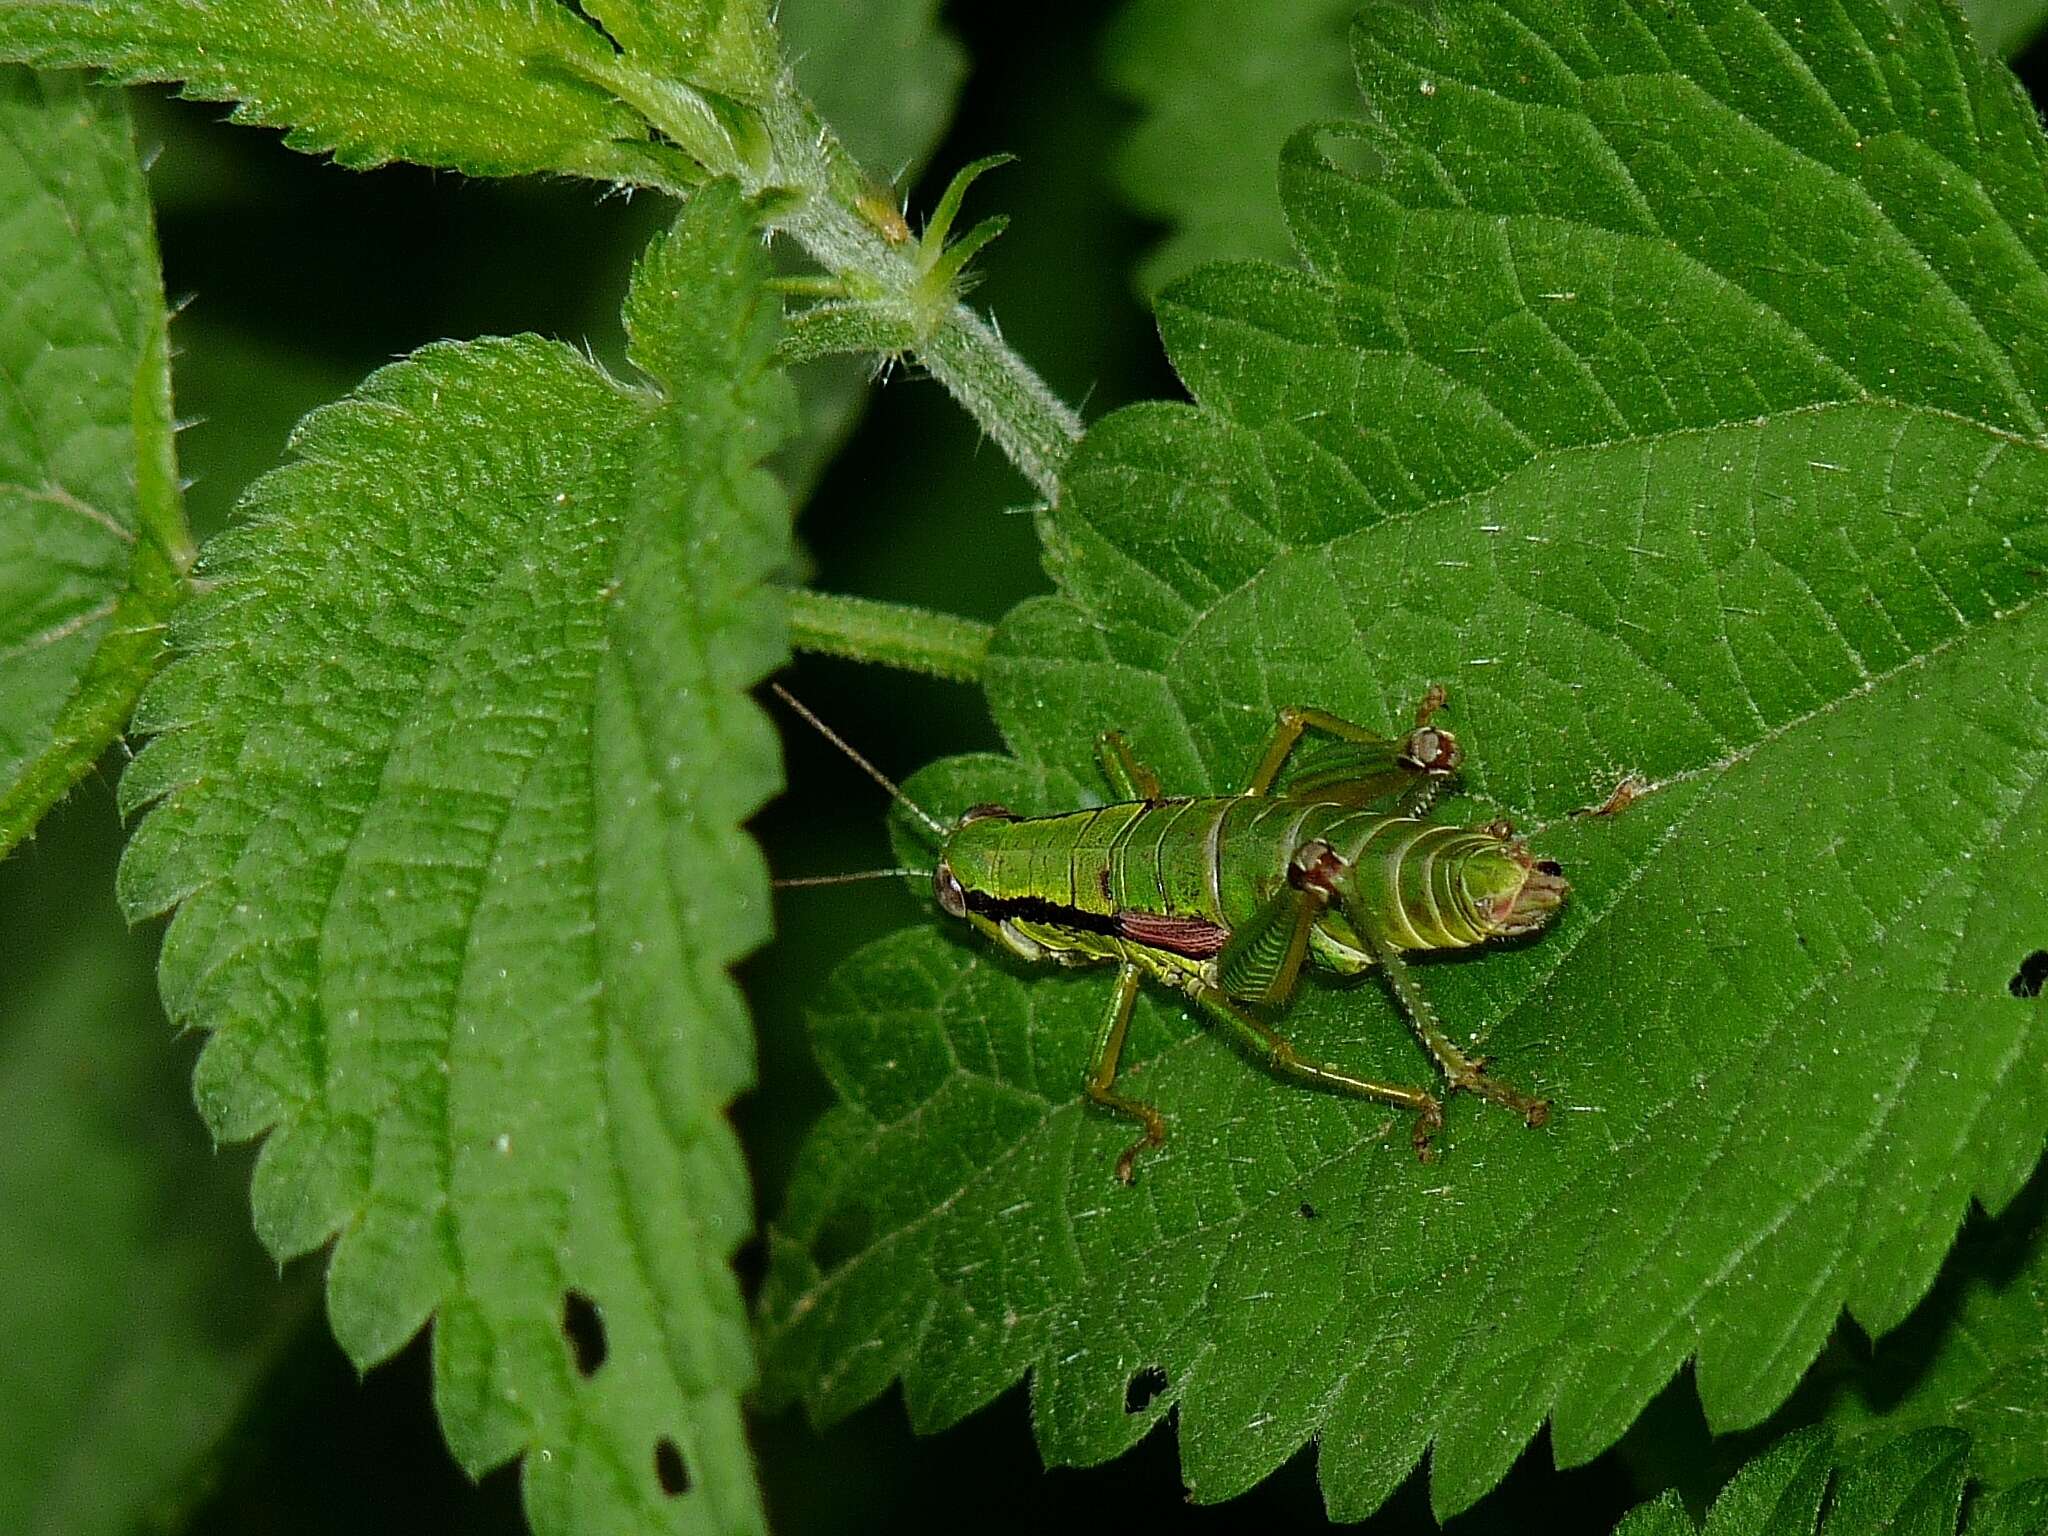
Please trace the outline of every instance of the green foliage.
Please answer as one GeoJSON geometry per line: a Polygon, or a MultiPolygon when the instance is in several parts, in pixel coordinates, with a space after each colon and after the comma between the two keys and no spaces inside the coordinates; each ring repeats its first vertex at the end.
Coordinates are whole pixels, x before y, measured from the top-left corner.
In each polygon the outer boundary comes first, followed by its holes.
{"type": "Polygon", "coordinates": [[[725,187],[704,192],[642,260],[627,308],[629,351],[649,385],[625,387],[563,345],[529,338],[429,347],[301,426],[294,461],[251,489],[242,523],[207,549],[208,592],[180,618],[177,659],[143,697],[136,726],[155,735],[121,783],[125,805],[153,804],[122,861],[121,896],[133,916],[177,907],[160,963],[171,1018],[212,1031],[196,1075],[202,1112],[224,1140],[266,1132],[254,1190],[258,1233],[280,1258],[334,1240],[327,1305],[337,1339],[360,1365],[387,1357],[433,1314],[436,1397],[451,1447],[473,1473],[526,1451],[525,1500],[537,1531],[747,1530],[762,1524],[736,1403],[753,1370],[730,1255],[752,1226],[745,1170],[721,1110],[752,1078],[751,1032],[727,968],[767,935],[765,870],[738,828],[780,782],[772,733],[744,692],[786,654],[782,619],[762,582],[787,560],[787,511],[757,464],[789,414],[751,212],[725,187]],[[576,1358],[562,1320],[585,1301],[602,1317],[604,1361],[576,1358]]]}
{"type": "MultiPolygon", "coordinates": [[[[466,0],[445,4],[342,0],[311,7],[284,0],[124,0],[86,5],[70,0],[12,0],[0,10],[0,56],[42,65],[92,66],[124,81],[177,80],[191,97],[235,103],[234,120],[283,128],[296,149],[331,152],[342,165],[364,167],[401,159],[483,175],[562,172],[627,182],[664,179],[645,121],[604,89],[578,76],[604,67],[614,48],[597,29],[554,0],[466,0]]],[[[618,2],[620,21],[704,5],[618,2]]]]}
{"type": "MultiPolygon", "coordinates": [[[[1162,296],[1162,334],[1196,405],[1130,408],[1094,427],[1041,528],[1057,592],[1003,623],[985,676],[995,717],[1020,761],[942,766],[911,789],[942,814],[983,798],[1038,812],[1099,797],[1092,738],[1118,726],[1178,792],[1234,787],[1281,704],[1310,702],[1389,728],[1432,681],[1449,685],[1476,817],[1510,813],[1573,878],[1573,904],[1541,942],[1428,966],[1424,980],[1452,1026],[1479,1035],[1502,1075],[1555,1096],[1556,1124],[1539,1134],[1467,1102],[1453,1105],[1443,1164],[1421,1169],[1385,1116],[1270,1080],[1163,1000],[1142,1007],[1127,1060],[1172,1134],[1133,1192],[1109,1179],[1127,1128],[1083,1108],[1078,1087],[1107,978],[1030,972],[929,926],[881,942],[837,971],[814,1019],[819,1058],[844,1100],[814,1136],[771,1247],[768,1395],[837,1416],[901,1378],[914,1423],[947,1425],[1030,1372],[1039,1445],[1050,1462],[1102,1461],[1177,1411],[1184,1480],[1205,1501],[1242,1491],[1313,1439],[1332,1516],[1369,1513],[1428,1451],[1437,1510],[1459,1511],[1495,1484],[1546,1417],[1561,1464],[1600,1452],[1689,1358],[1714,1427],[1754,1425],[1784,1400],[1846,1306],[1873,1333],[1895,1326],[1926,1291],[1973,1195],[1995,1209],[2022,1185],[2048,1132],[2048,1012],[2006,982],[2047,930],[2047,678],[2043,140],[2028,102],[1943,9],[1717,7],[1710,21],[1649,4],[1590,20],[1543,2],[1367,13],[1356,61],[1375,119],[1294,138],[1280,184],[1307,272],[1250,263],[1205,267],[1162,296]],[[1620,817],[1572,818],[1633,771],[1655,787],[1620,817]]],[[[1418,1078],[1423,1062],[1376,989],[1313,986],[1286,1018],[1290,1035],[1374,1075],[1418,1078]]]]}
{"type": "MultiPolygon", "coordinates": [[[[1794,1432],[1744,1467],[1718,1496],[1703,1526],[1696,1524],[1673,1495],[1636,1509],[1616,1527],[1616,1536],[1878,1536],[1954,1536],[1964,1504],[1967,1437],[1958,1431],[1936,1429],[1903,1436],[1839,1468],[1832,1437],[1823,1430],[1794,1432]]],[[[1965,1536],[2016,1536],[2040,1530],[2048,1515],[2048,1480],[1971,1501],[1960,1527],[1965,1536]]]]}
{"type": "MultiPolygon", "coordinates": [[[[727,1107],[753,1080],[753,1030],[730,969],[768,936],[766,870],[743,823],[780,783],[772,736],[746,692],[797,646],[980,683],[1012,756],[942,760],[911,784],[932,808],[1063,809],[1102,798],[1093,737],[1120,726],[1176,790],[1239,784],[1281,703],[1323,704],[1391,728],[1439,681],[1472,761],[1453,819],[1513,815],[1575,882],[1566,920],[1540,939],[1421,968],[1450,1025],[1559,1106],[1544,1131],[1458,1101],[1436,1166],[1416,1165],[1397,1116],[1276,1082],[1162,996],[1141,1003],[1125,1065],[1172,1131],[1131,1192],[1109,1173],[1131,1130],[1079,1100],[1105,978],[1026,969],[933,920],[823,972],[892,906],[857,895],[752,968],[774,1091],[743,1109],[747,1154],[772,1186],[808,1110],[773,1004],[815,992],[817,1051],[841,1101],[807,1144],[769,1251],[766,1396],[836,1417],[901,1379],[918,1426],[946,1425],[1025,1378],[1047,1460],[1108,1459],[1171,1414],[1196,1498],[1245,1490],[1310,1440],[1332,1512],[1372,1512],[1427,1457],[1438,1511],[1474,1504],[1545,1424],[1559,1461],[1592,1457],[1681,1371],[1718,1428],[1806,1423],[1726,1491],[1706,1529],[2013,1533],[2044,1524],[2041,1184],[2015,1199],[2048,1134],[2043,1002],[2011,980],[2048,941],[2044,812],[2044,147],[2030,107],[1934,0],[1582,5],[1520,0],[1440,5],[1133,1],[1101,38],[955,18],[1028,105],[1014,121],[976,110],[919,240],[888,211],[941,127],[963,67],[929,0],[468,0],[458,3],[0,5],[0,54],[173,80],[337,157],[678,187],[734,171],[642,258],[624,319],[631,369],[534,337],[425,348],[302,425],[295,460],[256,487],[134,723],[153,738],[122,786],[143,817],[120,880],[132,915],[174,910],[159,979],[175,1021],[206,1031],[197,1093],[216,1134],[256,1140],[256,1225],[275,1256],[323,1248],[331,1326],[358,1367],[387,1358],[426,1323],[444,1432],[471,1474],[519,1456],[537,1530],[759,1530],[765,1522],[738,1410],[756,1370],[731,1264],[753,1210],[727,1107]],[[816,530],[823,581],[989,614],[1033,588],[989,518],[1023,470],[1054,591],[992,628],[908,605],[780,589],[798,564],[763,456],[808,482],[881,354],[902,353],[954,396],[993,447],[963,481],[928,410],[893,407],[830,481],[859,534],[816,530]],[[1121,166],[1128,198],[1174,227],[1145,274],[1190,403],[1116,412],[1092,434],[960,293],[973,256],[1010,329],[1074,387],[1129,394],[1152,333],[1114,318],[1137,233],[1096,202],[1110,105],[1071,80],[1091,54],[1147,115],[1121,166]],[[951,238],[967,180],[1014,147],[1043,207],[982,262],[1001,215],[951,238]],[[812,307],[782,335],[761,252],[781,243],[812,307]],[[1647,789],[1622,815],[1581,819],[1628,774],[1647,789]],[[777,361],[840,351],[802,368],[803,433],[777,361]],[[932,519],[914,538],[886,532],[891,498],[932,519]],[[1060,358],[1050,336],[1121,336],[1060,358]]],[[[196,1471],[313,1284],[275,1289],[232,1243],[243,1168],[180,1141],[130,962],[84,901],[22,862],[1,883],[0,1099],[28,1146],[0,1182],[0,1312],[14,1305],[0,1525],[93,1530],[194,1516],[196,1471]]],[[[0,512],[0,833],[17,837],[120,729],[185,589],[160,298],[124,119],[71,81],[8,76],[0,104],[0,343],[18,401],[0,408],[0,512]]],[[[267,420],[320,379],[321,285],[292,276],[282,325],[230,320],[210,367],[274,414],[209,408],[252,464],[267,420]]],[[[874,1416],[816,1460],[793,1426],[757,1426],[779,1525],[875,1523],[874,1416]]],[[[1311,1051],[1402,1082],[1428,1069],[1372,977],[1310,984],[1281,1023],[1311,1051]]],[[[824,712],[899,764],[944,729],[917,682],[824,712]]],[[[792,873],[847,867],[866,798],[768,820],[792,873]]],[[[523,246],[521,279],[613,306],[598,219],[582,267],[523,246]]],[[[508,328],[488,299],[407,314],[403,341],[508,328]]],[[[1521,1472],[1473,1526],[1608,1477],[1521,1472]]],[[[1687,1385],[1659,1421],[1684,1419],[1693,1493],[1711,1484],[1687,1385]]],[[[307,1447],[266,1398],[236,1436],[307,1447]]],[[[211,308],[247,285],[173,253],[211,308]]],[[[1671,1495],[1626,1529],[1695,1534],[1671,1495]]],[[[2038,7],[1973,12],[2015,39],[2038,7]]],[[[87,871],[53,827],[33,853],[87,871]]],[[[512,321],[577,334],[560,306],[512,321]]],[[[1419,1477],[1376,1523],[1418,1515],[1419,1477]]],[[[904,862],[931,854],[899,815],[904,862]]]]}
{"type": "MultiPolygon", "coordinates": [[[[965,55],[955,40],[936,24],[937,0],[782,0],[776,18],[796,80],[856,161],[907,186],[931,155],[951,117],[965,73],[965,55]]],[[[793,368],[803,423],[777,460],[777,469],[800,503],[867,404],[873,369],[872,352],[860,357],[823,356],[793,368]]],[[[878,351],[895,351],[905,339],[870,336],[878,351]]]]}
{"type": "Polygon", "coordinates": [[[856,161],[900,182],[924,164],[951,116],[967,66],[963,49],[937,22],[938,0],[782,0],[776,20],[798,80],[856,161]]]}
{"type": "Polygon", "coordinates": [[[1966,0],[1962,7],[1981,46],[1994,57],[2014,58],[2037,35],[2048,18],[2048,5],[2041,0],[1966,0]]]}
{"type": "Polygon", "coordinates": [[[184,1082],[189,1052],[173,1041],[154,1002],[152,936],[126,931],[104,882],[117,830],[106,797],[86,794],[49,819],[29,856],[0,865],[0,932],[6,935],[7,965],[0,977],[0,1116],[8,1141],[0,1166],[0,1379],[0,1529],[29,1536],[119,1536],[168,1519],[286,1337],[308,1314],[312,1295],[300,1276],[284,1285],[247,1231],[245,1159],[218,1157],[192,1114],[184,1082]]]}
{"type": "MultiPolygon", "coordinates": [[[[1302,124],[1351,114],[1356,98],[1340,41],[1359,3],[1351,0],[1130,0],[1108,38],[1103,61],[1110,81],[1141,108],[1143,117],[1118,156],[1119,182],[1133,207],[1169,223],[1172,233],[1139,271],[1143,287],[1154,292],[1205,260],[1241,257],[1284,259],[1293,252],[1271,170],[1273,158],[1290,134],[1302,124]]],[[[2048,13],[2044,0],[1974,0],[1964,6],[1980,44],[1993,56],[2010,57],[2037,33],[2048,13]]]]}
{"type": "Polygon", "coordinates": [[[0,375],[9,386],[0,398],[0,856],[17,844],[119,734],[136,696],[162,655],[161,623],[180,599],[190,550],[176,485],[163,300],[149,211],[125,111],[117,96],[89,90],[76,77],[0,67],[0,375]]]}
{"type": "Polygon", "coordinates": [[[1880,1343],[1872,1360],[1827,1379],[1819,1388],[1830,1422],[1845,1431],[1868,1432],[1937,1425],[1951,1425],[1969,1433],[1971,1473],[1996,1486],[2048,1477],[2048,1186],[2039,1182],[1996,1221],[1977,1222],[1966,1230],[1931,1296],[1907,1323],[1880,1343]]]}
{"type": "Polygon", "coordinates": [[[588,0],[582,7],[626,53],[702,88],[742,100],[760,95],[773,78],[778,63],[775,33],[764,0],[588,0]]]}
{"type": "Polygon", "coordinates": [[[1207,260],[1240,257],[1286,260],[1292,253],[1273,168],[1288,135],[1304,123],[1351,114],[1357,94],[1344,40],[1358,0],[1132,0],[1122,10],[1104,48],[1104,68],[1115,88],[1138,104],[1145,115],[1117,156],[1118,181],[1132,206],[1171,225],[1172,233],[1139,270],[1141,284],[1152,293],[1207,260]]]}

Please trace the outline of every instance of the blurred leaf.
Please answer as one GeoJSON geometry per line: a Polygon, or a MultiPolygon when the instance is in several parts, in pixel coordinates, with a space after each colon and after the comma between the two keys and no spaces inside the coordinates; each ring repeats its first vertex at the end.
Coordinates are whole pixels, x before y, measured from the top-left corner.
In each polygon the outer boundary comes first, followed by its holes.
{"type": "Polygon", "coordinates": [[[286,142],[306,152],[331,152],[341,165],[362,168],[400,159],[482,175],[563,172],[610,180],[661,180],[645,122],[606,91],[575,78],[568,61],[602,65],[613,57],[613,46],[569,6],[550,0],[464,0],[455,4],[385,4],[375,0],[333,0],[311,7],[280,0],[11,0],[0,8],[0,57],[37,64],[96,67],[123,81],[176,80],[195,99],[234,102],[235,121],[286,128],[286,142]]]}
{"type": "MultiPolygon", "coordinates": [[[[2048,1004],[2009,991],[2014,966],[2048,934],[2048,608],[2043,142],[2030,105],[1942,9],[1812,14],[1730,5],[1711,27],[1654,4],[1579,29],[1549,6],[1376,9],[1358,40],[1360,76],[1380,118],[1291,145],[1282,184],[1310,272],[1250,264],[1207,267],[1164,296],[1161,332],[1198,405],[1136,407],[1103,420],[1077,452],[1042,534],[1060,596],[1021,605],[998,632],[988,694],[1019,764],[947,767],[911,787],[941,813],[987,798],[1038,813],[1099,798],[1094,736],[1119,726],[1181,793],[1239,785],[1281,704],[1314,703],[1389,730],[1432,681],[1448,682],[1479,818],[1509,812],[1572,874],[1574,902],[1540,942],[1428,966],[1437,1007],[1513,1080],[1555,1096],[1557,1123],[1536,1135],[1486,1105],[1455,1104],[1441,1168],[1417,1168],[1387,1115],[1275,1082],[1163,1000],[1142,1007],[1126,1061],[1173,1131],[1132,1192],[1109,1177],[1129,1128],[1083,1107],[1079,1086],[1108,978],[1030,971],[928,928],[898,934],[840,967],[817,1009],[817,1052],[844,1101],[816,1132],[771,1248],[768,1393],[837,1416],[901,1379],[914,1424],[947,1425],[1031,1371],[1036,1427],[1049,1463],[1105,1460],[1175,1411],[1192,1496],[1227,1498],[1314,1440],[1333,1517],[1372,1511],[1428,1452],[1437,1510],[1457,1512],[1496,1484],[1546,1417],[1560,1464],[1595,1456],[1690,1357],[1713,1426],[1753,1425],[1785,1399],[1847,1305],[1872,1333],[1895,1326],[1927,1289],[1973,1195],[1995,1210],[2022,1185],[2048,1133],[2048,1004]],[[1621,817],[1573,819],[1631,770],[1658,786],[1621,817]]],[[[1311,1051],[1399,1081],[1425,1069],[1376,987],[1308,985],[1285,1024],[1311,1051]]]]}
{"type": "MultiPolygon", "coordinates": [[[[1837,1458],[1831,1436],[1824,1429],[1795,1431],[1747,1464],[1720,1494],[1702,1527],[1696,1524],[1672,1495],[1636,1509],[1616,1527],[1616,1536],[1816,1536],[1929,1536],[1954,1536],[1963,1502],[1967,1437],[1957,1431],[1933,1429],[1903,1436],[1842,1465],[1822,1514],[1837,1458]]],[[[2039,1531],[2048,1515],[2048,1481],[1973,1501],[1961,1527],[1966,1536],[2013,1536],[2039,1531]]]]}
{"type": "Polygon", "coordinates": [[[1844,1432],[1895,1431],[1929,1425],[1951,1425],[1970,1433],[1972,1474],[1996,1486],[2048,1476],[2048,1182],[2039,1181],[1996,1222],[1978,1222],[1966,1229],[1935,1288],[1911,1319],[1879,1346],[1873,1359],[1825,1388],[1828,1420],[1844,1432]]]}
{"type": "Polygon", "coordinates": [[[777,21],[799,83],[855,159],[872,173],[904,186],[930,157],[951,118],[966,69],[965,51],[938,22],[938,0],[781,0],[777,21]]]}
{"type": "Polygon", "coordinates": [[[1303,123],[1354,113],[1357,90],[1345,41],[1357,0],[1130,0],[1108,34],[1102,58],[1111,84],[1139,106],[1143,117],[1116,156],[1117,179],[1133,207],[1168,224],[1172,233],[1140,268],[1139,282],[1152,293],[1206,260],[1240,257],[1286,260],[1292,253],[1273,166],[1284,142],[1303,123]]]}
{"type": "Polygon", "coordinates": [[[248,1234],[243,1209],[244,1159],[215,1157],[189,1107],[184,1060],[152,994],[150,936],[126,931],[106,889],[116,830],[103,798],[88,795],[46,824],[38,840],[0,870],[0,927],[9,961],[0,977],[0,1108],[10,1148],[0,1163],[0,1364],[0,1528],[24,1536],[91,1536],[129,1532],[172,1505],[239,1412],[248,1388],[308,1309],[307,1275],[285,1284],[248,1234]]]}
{"type": "Polygon", "coordinates": [[[0,375],[10,386],[0,404],[0,856],[18,843],[122,730],[135,697],[161,657],[161,623],[180,599],[190,551],[176,484],[162,289],[146,197],[120,95],[87,87],[78,77],[0,67],[0,375]]]}
{"type": "MultiPolygon", "coordinates": [[[[798,82],[857,162],[893,186],[908,186],[934,151],[952,116],[966,68],[965,50],[937,23],[937,0],[782,0],[777,19],[798,82]]],[[[873,388],[872,358],[826,358],[794,368],[803,422],[776,461],[796,500],[804,500],[868,403],[873,388]]],[[[807,259],[795,259],[791,267],[803,270],[807,259]]]]}
{"type": "Polygon", "coordinates": [[[293,462],[251,488],[246,521],[207,550],[211,589],[179,623],[179,657],[143,699],[137,725],[158,734],[122,780],[127,806],[155,801],[122,862],[121,893],[133,915],[177,907],[160,965],[172,1019],[213,1031],[196,1073],[201,1110],[224,1140],[268,1132],[254,1179],[257,1231],[280,1257],[335,1240],[327,1302],[337,1339],[362,1366],[389,1356],[433,1314],[437,1403],[455,1456],[474,1474],[524,1451],[526,1502],[537,1531],[752,1530],[762,1523],[737,1408],[753,1367],[730,1256],[752,1227],[745,1169],[721,1109],[751,1080],[753,1042],[727,967],[767,935],[766,881],[757,850],[736,830],[778,783],[773,735],[744,691],[784,655],[783,618],[763,578],[787,558],[787,510],[756,465],[787,414],[757,236],[736,193],[704,192],[643,260],[627,305],[629,350],[654,389],[624,388],[566,346],[529,338],[429,347],[304,423],[293,462]]]}
{"type": "Polygon", "coordinates": [[[178,395],[189,422],[179,436],[181,468],[187,479],[186,504],[194,534],[203,540],[223,528],[238,497],[257,476],[281,462],[292,428],[308,411],[344,396],[359,376],[314,347],[287,345],[251,327],[224,321],[197,304],[181,313],[176,326],[178,395]]]}
{"type": "Polygon", "coordinates": [[[1962,8],[1981,47],[1993,57],[2013,58],[2037,35],[2048,18],[2048,4],[2041,0],[1964,0],[1962,8]]]}
{"type": "MultiPolygon", "coordinates": [[[[1239,257],[1285,259],[1293,253],[1271,167],[1279,148],[1300,124],[1351,114],[1356,101],[1343,38],[1359,0],[1129,0],[1109,34],[1103,60],[1112,84],[1141,108],[1142,119],[1117,156],[1118,179],[1133,207],[1165,222],[1172,232],[1139,270],[1142,287],[1153,293],[1205,260],[1239,257]]],[[[1964,7],[1981,46],[1994,57],[2011,57],[2048,22],[2048,0],[1970,0],[1964,7]]]]}

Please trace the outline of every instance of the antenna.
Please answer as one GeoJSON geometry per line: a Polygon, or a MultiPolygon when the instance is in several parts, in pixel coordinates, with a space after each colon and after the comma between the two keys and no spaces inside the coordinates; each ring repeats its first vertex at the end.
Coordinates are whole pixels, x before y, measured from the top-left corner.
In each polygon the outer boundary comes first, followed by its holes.
{"type": "Polygon", "coordinates": [[[932,871],[902,867],[841,874],[828,874],[798,877],[778,878],[771,881],[771,887],[779,889],[841,885],[888,877],[913,877],[931,878],[932,871]]]}
{"type": "MultiPolygon", "coordinates": [[[[911,812],[943,843],[948,834],[948,829],[904,793],[899,786],[886,776],[777,682],[768,684],[777,697],[860,768],[895,800],[911,812]]],[[[913,871],[887,871],[886,873],[917,873],[913,871]]]]}

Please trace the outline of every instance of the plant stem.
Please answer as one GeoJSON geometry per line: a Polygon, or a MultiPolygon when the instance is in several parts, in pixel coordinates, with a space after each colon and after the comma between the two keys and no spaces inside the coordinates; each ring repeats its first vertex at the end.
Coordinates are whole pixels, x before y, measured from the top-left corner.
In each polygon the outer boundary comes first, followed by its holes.
{"type": "Polygon", "coordinates": [[[708,174],[735,176],[751,195],[760,196],[767,227],[789,233],[863,307],[880,335],[909,337],[908,349],[972,417],[1049,503],[1056,499],[1065,456],[1082,431],[1082,421],[1002,338],[996,328],[957,299],[958,273],[917,242],[880,227],[861,214],[860,200],[875,187],[786,74],[771,99],[760,105],[766,164],[721,149],[686,105],[696,96],[635,67],[622,56],[593,76],[697,156],[708,174]]]}
{"type": "Polygon", "coordinates": [[[920,608],[804,589],[788,591],[791,640],[796,649],[884,665],[960,682],[977,683],[993,633],[993,626],[920,608]]]}

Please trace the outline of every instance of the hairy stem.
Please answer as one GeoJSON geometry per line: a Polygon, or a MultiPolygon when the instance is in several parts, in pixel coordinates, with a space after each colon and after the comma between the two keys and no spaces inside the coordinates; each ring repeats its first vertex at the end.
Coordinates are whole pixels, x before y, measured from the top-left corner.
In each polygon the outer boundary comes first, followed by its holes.
{"type": "Polygon", "coordinates": [[[958,300],[959,272],[919,242],[863,213],[862,201],[875,188],[786,73],[774,97],[760,108],[766,140],[765,164],[748,155],[707,151],[701,123],[674,104],[675,91],[620,57],[595,76],[680,144],[692,146],[709,173],[735,176],[760,203],[767,228],[789,234],[858,303],[876,334],[906,337],[908,349],[981,427],[1049,503],[1057,497],[1060,468],[1083,427],[1079,417],[1002,338],[995,326],[958,300]]]}
{"type": "Polygon", "coordinates": [[[791,641],[795,649],[869,662],[961,682],[978,683],[993,631],[989,625],[916,607],[793,588],[788,592],[791,641]]]}

